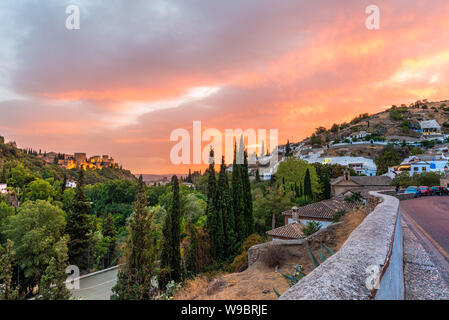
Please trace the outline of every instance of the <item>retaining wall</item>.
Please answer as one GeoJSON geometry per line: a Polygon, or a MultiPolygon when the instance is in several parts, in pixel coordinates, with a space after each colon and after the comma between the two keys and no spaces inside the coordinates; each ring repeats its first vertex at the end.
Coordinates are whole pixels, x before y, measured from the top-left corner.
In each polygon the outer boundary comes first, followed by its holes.
{"type": "Polygon", "coordinates": [[[328,259],[280,297],[281,300],[343,300],[404,299],[404,282],[402,266],[402,234],[400,226],[399,199],[372,190],[369,195],[378,197],[381,201],[356,229],[352,233],[339,251],[328,259]]]}

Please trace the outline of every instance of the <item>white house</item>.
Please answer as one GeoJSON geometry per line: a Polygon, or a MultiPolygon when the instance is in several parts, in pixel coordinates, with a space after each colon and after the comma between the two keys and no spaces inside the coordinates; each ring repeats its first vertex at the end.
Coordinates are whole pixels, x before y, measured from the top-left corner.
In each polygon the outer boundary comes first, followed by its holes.
{"type": "Polygon", "coordinates": [[[7,184],[0,184],[0,194],[6,194],[7,192],[7,184]]]}
{"type": "Polygon", "coordinates": [[[421,130],[422,135],[440,135],[441,133],[441,127],[436,120],[426,120],[428,121],[423,121],[419,122],[419,123],[421,130]]]}
{"type": "Polygon", "coordinates": [[[365,131],[358,131],[360,132],[355,132],[351,134],[350,135],[351,140],[360,139],[366,138],[365,137],[369,134],[365,131]]]}
{"type": "Polygon", "coordinates": [[[316,163],[316,162],[324,164],[336,164],[340,165],[345,166],[354,170],[359,174],[363,174],[367,176],[376,176],[377,172],[377,166],[372,159],[361,157],[353,157],[346,156],[342,157],[317,158],[313,159],[304,159],[310,163],[316,163]]]}
{"type": "Polygon", "coordinates": [[[430,172],[430,166],[431,166],[429,162],[422,161],[418,161],[410,164],[410,176],[412,176],[415,174],[419,174],[423,173],[430,172]]]}
{"type": "Polygon", "coordinates": [[[71,180],[72,181],[67,181],[66,183],[66,187],[69,188],[76,188],[76,184],[77,186],[76,182],[71,180]]]}

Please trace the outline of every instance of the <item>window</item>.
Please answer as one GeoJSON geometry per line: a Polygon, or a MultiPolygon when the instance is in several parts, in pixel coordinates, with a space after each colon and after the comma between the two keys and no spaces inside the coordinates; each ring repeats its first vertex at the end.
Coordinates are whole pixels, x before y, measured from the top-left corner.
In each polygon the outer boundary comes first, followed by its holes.
{"type": "Polygon", "coordinates": [[[426,171],[426,167],[422,167],[422,171],[426,171]]]}

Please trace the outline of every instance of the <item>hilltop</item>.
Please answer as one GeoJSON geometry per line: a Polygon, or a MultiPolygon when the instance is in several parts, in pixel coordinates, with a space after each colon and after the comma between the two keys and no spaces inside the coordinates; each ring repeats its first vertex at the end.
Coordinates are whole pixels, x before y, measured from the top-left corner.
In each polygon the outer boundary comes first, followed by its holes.
{"type": "Polygon", "coordinates": [[[411,153],[409,149],[400,150],[408,144],[417,146],[421,144],[425,148],[433,147],[432,139],[424,139],[421,130],[421,121],[435,120],[441,128],[441,137],[449,133],[449,100],[430,102],[426,100],[421,100],[407,106],[403,104],[399,106],[394,105],[390,108],[378,113],[370,115],[366,113],[358,116],[349,122],[334,124],[330,128],[318,127],[312,135],[294,144],[303,156],[311,152],[322,149],[324,156],[330,157],[337,156],[360,156],[375,159],[383,155],[386,143],[394,143],[398,146],[397,150],[401,156],[405,157],[411,153]]]}
{"type": "MultiPolygon", "coordinates": [[[[48,161],[48,154],[35,151],[32,149],[20,149],[15,142],[5,142],[4,137],[0,136],[0,168],[2,175],[0,179],[5,180],[18,178],[32,181],[34,178],[51,179],[62,181],[65,180],[75,180],[77,175],[77,167],[73,166],[65,166],[64,163],[53,161],[48,161]],[[8,171],[8,178],[2,176],[8,171]]],[[[134,175],[129,171],[118,166],[112,166],[96,167],[92,166],[86,168],[86,184],[94,184],[98,182],[106,182],[112,180],[119,180],[123,179],[132,180],[136,179],[134,175]]],[[[57,153],[48,153],[52,155],[57,153]]]]}

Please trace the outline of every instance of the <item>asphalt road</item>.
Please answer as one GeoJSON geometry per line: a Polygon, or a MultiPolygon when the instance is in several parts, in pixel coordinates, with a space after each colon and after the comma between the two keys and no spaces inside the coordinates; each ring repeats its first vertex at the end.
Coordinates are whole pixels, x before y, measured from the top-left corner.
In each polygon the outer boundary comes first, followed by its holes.
{"type": "Polygon", "coordinates": [[[411,218],[420,230],[447,260],[449,263],[449,196],[432,196],[430,197],[424,197],[417,199],[409,200],[401,202],[401,212],[411,218]]]}
{"type": "Polygon", "coordinates": [[[71,290],[72,295],[75,299],[90,300],[109,300],[112,293],[112,287],[116,284],[117,280],[118,268],[112,268],[103,271],[97,272],[83,277],[79,280],[80,285],[79,289],[75,289],[71,290]]]}

